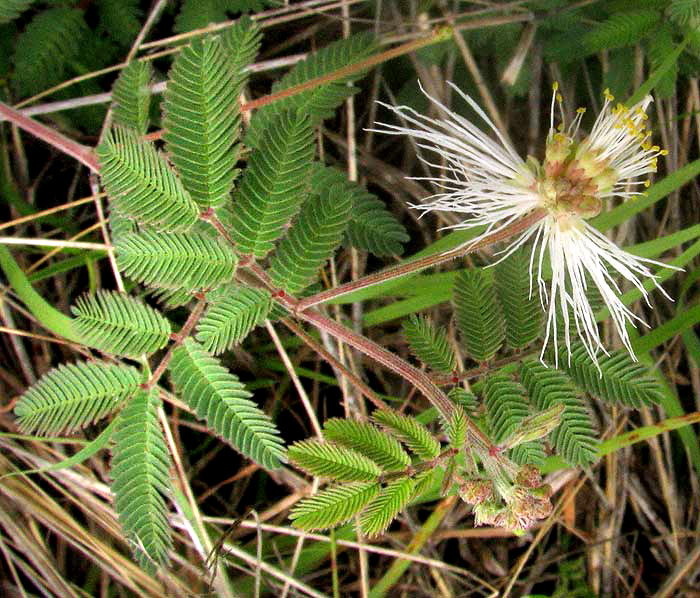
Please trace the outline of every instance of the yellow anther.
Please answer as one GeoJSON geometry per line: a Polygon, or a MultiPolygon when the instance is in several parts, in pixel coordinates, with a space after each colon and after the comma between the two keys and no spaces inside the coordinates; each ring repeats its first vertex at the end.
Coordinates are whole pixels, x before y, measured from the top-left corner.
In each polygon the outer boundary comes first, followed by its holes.
{"type": "Polygon", "coordinates": [[[575,111],[579,114],[584,114],[586,112],[586,108],[584,107],[580,107],[575,111]]]}
{"type": "Polygon", "coordinates": [[[559,89],[559,85],[558,82],[554,82],[552,86],[553,91],[555,92],[559,89]]]}
{"type": "Polygon", "coordinates": [[[660,151],[660,147],[657,145],[653,145],[655,146],[652,146],[651,150],[655,152],[659,152],[660,151]]]}
{"type": "Polygon", "coordinates": [[[606,88],[603,93],[604,97],[607,101],[611,102],[614,100],[614,96],[611,93],[609,89],[610,88],[606,88]]]}
{"type": "Polygon", "coordinates": [[[557,92],[556,97],[557,102],[562,103],[563,101],[563,97],[559,92],[558,94],[557,92]]]}
{"type": "Polygon", "coordinates": [[[646,151],[650,150],[652,146],[651,145],[651,144],[648,140],[643,143],[642,143],[641,147],[646,151]]]}
{"type": "Polygon", "coordinates": [[[644,181],[644,186],[645,188],[649,188],[651,185],[651,181],[648,179],[644,181]]]}
{"type": "Polygon", "coordinates": [[[668,150],[664,149],[660,151],[660,155],[665,156],[669,154],[668,150]]]}

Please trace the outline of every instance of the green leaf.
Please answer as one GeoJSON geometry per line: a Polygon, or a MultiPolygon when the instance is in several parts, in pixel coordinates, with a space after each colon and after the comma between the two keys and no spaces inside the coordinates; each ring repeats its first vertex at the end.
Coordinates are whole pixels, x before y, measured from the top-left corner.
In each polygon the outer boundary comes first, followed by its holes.
{"type": "Polygon", "coordinates": [[[509,449],[521,444],[537,440],[545,436],[560,424],[562,412],[566,409],[563,403],[555,403],[538,413],[530,415],[523,420],[515,431],[503,443],[502,448],[509,449]]]}
{"type": "Polygon", "coordinates": [[[0,25],[10,22],[17,18],[20,14],[28,9],[36,0],[2,0],[0,3],[0,25]]]}
{"type": "Polygon", "coordinates": [[[151,286],[192,291],[212,288],[232,279],[237,261],[235,254],[220,241],[192,232],[186,234],[178,233],[163,234],[150,231],[134,234],[127,234],[121,237],[116,245],[118,266],[121,271],[134,280],[151,286]]]}
{"type": "Polygon", "coordinates": [[[195,412],[200,419],[204,419],[213,430],[244,455],[267,469],[278,469],[286,459],[284,447],[274,422],[249,399],[251,395],[237,377],[220,365],[219,361],[210,355],[194,340],[188,338],[174,351],[169,367],[173,381],[183,399],[195,412]]]}
{"type": "Polygon", "coordinates": [[[467,391],[460,387],[454,387],[448,394],[448,396],[453,402],[462,407],[467,414],[474,414],[478,410],[479,404],[477,397],[472,393],[467,391]]]}
{"type": "Polygon", "coordinates": [[[137,60],[129,63],[121,72],[112,89],[113,115],[115,124],[133,129],[143,135],[148,128],[150,99],[151,94],[149,86],[152,78],[152,67],[150,62],[137,60]]]}
{"type": "Polygon", "coordinates": [[[417,474],[413,479],[415,480],[416,484],[413,491],[412,499],[419,497],[426,493],[431,491],[438,486],[441,479],[444,479],[444,474],[441,468],[437,467],[417,474]]]}
{"type": "Polygon", "coordinates": [[[150,354],[165,346],[168,341],[171,331],[170,323],[161,314],[138,299],[117,292],[100,291],[95,295],[84,295],[78,298],[75,305],[71,309],[75,317],[75,325],[84,342],[105,352],[130,357],[139,358],[143,353],[150,354]]]}
{"type": "Polygon", "coordinates": [[[291,112],[281,114],[264,133],[258,148],[251,155],[237,195],[235,209],[231,216],[232,233],[240,253],[253,255],[261,259],[272,249],[274,241],[282,234],[283,228],[298,211],[306,195],[307,175],[314,151],[313,134],[308,117],[291,112]]]}
{"type": "Polygon", "coordinates": [[[449,343],[446,331],[442,328],[435,327],[428,317],[420,317],[414,314],[408,319],[403,322],[403,332],[414,355],[431,369],[444,373],[452,373],[456,368],[456,357],[449,343]]]}
{"type": "Polygon", "coordinates": [[[532,465],[539,467],[543,465],[546,457],[544,446],[542,442],[538,440],[518,444],[508,452],[509,458],[517,464],[520,465],[532,465]]]}
{"type": "MultiPolygon", "coordinates": [[[[299,109],[310,116],[312,126],[319,124],[322,120],[331,117],[343,101],[358,91],[356,87],[346,84],[363,77],[366,71],[361,71],[326,84],[316,85],[309,89],[285,98],[263,107],[255,113],[245,137],[245,144],[254,147],[261,147],[261,135],[282,111],[299,109]]],[[[375,53],[377,46],[375,37],[369,33],[360,33],[345,39],[339,40],[312,54],[305,60],[298,63],[281,79],[273,85],[272,92],[276,93],[318,77],[329,74],[365,59],[375,53]]]]}
{"type": "Polygon", "coordinates": [[[323,477],[342,482],[363,481],[372,481],[377,479],[381,473],[381,469],[373,461],[356,451],[352,449],[314,440],[308,440],[294,443],[288,450],[289,459],[292,464],[311,475],[323,477]]]}
{"type": "Polygon", "coordinates": [[[454,405],[452,417],[450,421],[444,424],[444,429],[450,443],[450,446],[458,451],[462,449],[467,440],[468,426],[468,418],[466,413],[462,407],[458,404],[454,405]]]}
{"type": "Polygon", "coordinates": [[[575,344],[572,348],[570,362],[562,352],[560,356],[560,362],[579,387],[597,397],[613,403],[618,402],[630,407],[640,408],[645,405],[657,404],[661,401],[662,391],[658,381],[648,375],[647,368],[641,364],[633,362],[628,353],[621,350],[611,352],[610,356],[604,356],[598,359],[600,370],[591,359],[583,345],[575,344]]]}
{"type": "Polygon", "coordinates": [[[353,205],[349,224],[346,233],[348,241],[353,247],[362,251],[366,251],[378,256],[399,255],[403,253],[403,243],[407,242],[410,238],[405,229],[392,213],[388,211],[384,203],[371,194],[365,192],[353,194],[353,205]]]}
{"type": "Polygon", "coordinates": [[[410,478],[403,478],[390,483],[382,490],[380,494],[369,503],[360,517],[360,525],[363,533],[371,538],[380,535],[386,530],[397,515],[409,502],[413,494],[416,484],[415,480],[410,478]]]}
{"type": "Polygon", "coordinates": [[[188,291],[180,289],[172,289],[154,288],[150,294],[161,306],[165,310],[171,310],[189,303],[192,299],[192,294],[188,291]]]}
{"type": "Polygon", "coordinates": [[[304,499],[291,511],[290,516],[295,526],[308,531],[325,529],[330,528],[345,522],[361,511],[365,506],[380,491],[380,485],[376,482],[365,483],[355,482],[329,488],[313,496],[304,499]]]}
{"type": "Polygon", "coordinates": [[[188,230],[198,218],[198,208],[178,178],[152,144],[140,139],[135,132],[119,127],[113,129],[96,150],[100,162],[102,182],[112,203],[112,208],[142,223],[160,229],[175,232],[188,230]]]}
{"type": "Polygon", "coordinates": [[[105,33],[122,45],[127,46],[131,45],[140,31],[143,18],[143,11],[141,10],[139,0],[97,0],[97,6],[99,13],[100,22],[99,33],[105,33]]]}
{"type": "Polygon", "coordinates": [[[178,33],[182,33],[197,29],[205,28],[212,23],[221,22],[227,20],[226,9],[222,4],[220,0],[183,0],[180,10],[175,19],[174,31],[178,33]]]}
{"type": "Polygon", "coordinates": [[[234,80],[233,94],[237,97],[242,93],[248,80],[249,72],[248,67],[255,59],[259,51],[262,37],[261,28],[247,16],[243,16],[230,28],[223,32],[220,39],[227,56],[227,61],[234,80]]]}
{"type": "MultiPolygon", "coordinates": [[[[667,24],[656,28],[653,36],[650,37],[649,42],[648,56],[650,63],[650,67],[652,71],[660,71],[667,57],[673,53],[674,47],[672,28],[667,24]]],[[[666,70],[655,86],[655,91],[658,98],[666,99],[672,96],[675,91],[676,81],[678,74],[678,62],[676,61],[666,70]]]]}
{"type": "Polygon", "coordinates": [[[550,435],[551,441],[557,453],[572,465],[587,466],[595,461],[598,442],[588,411],[576,391],[571,381],[563,372],[534,361],[522,363],[521,370],[522,382],[535,406],[542,411],[559,403],[565,406],[560,418],[560,423],[550,435]]]}
{"type": "Polygon", "coordinates": [[[696,0],[671,0],[668,10],[668,15],[672,21],[682,26],[691,23],[697,23],[698,19],[700,19],[700,6],[696,0]]]}
{"type": "Polygon", "coordinates": [[[468,351],[476,361],[483,362],[492,358],[502,345],[505,336],[503,319],[493,286],[489,282],[482,270],[463,270],[456,278],[453,289],[453,299],[457,313],[457,323],[468,351]]]}
{"type": "Polygon", "coordinates": [[[393,437],[384,433],[371,424],[347,419],[333,418],[326,421],[324,425],[324,435],[326,439],[355,450],[373,461],[385,471],[398,471],[405,470],[410,464],[410,457],[403,449],[398,441],[393,437]]]}
{"type": "Polygon", "coordinates": [[[504,441],[515,432],[518,427],[529,414],[528,404],[522,386],[504,374],[495,374],[487,378],[484,384],[484,401],[486,408],[487,420],[495,442],[500,443],[504,441]]]}
{"type": "Polygon", "coordinates": [[[272,299],[270,294],[267,290],[235,285],[229,285],[226,296],[210,305],[205,314],[198,324],[196,337],[206,350],[217,355],[240,343],[250,332],[254,327],[262,323],[267,317],[272,306],[272,299]]]}
{"type": "Polygon", "coordinates": [[[421,459],[427,461],[436,458],[440,453],[440,444],[426,428],[414,418],[405,415],[390,409],[382,409],[373,411],[372,419],[393,434],[421,459]]]}
{"type": "Polygon", "coordinates": [[[240,124],[240,108],[234,76],[221,43],[217,38],[208,37],[196,40],[180,52],[172,67],[164,96],[163,135],[170,157],[180,174],[183,184],[199,207],[204,209],[219,205],[227,199],[233,184],[239,148],[235,144],[239,134],[240,124]]]}
{"type": "Polygon", "coordinates": [[[131,542],[132,550],[143,568],[151,572],[168,561],[168,551],[172,548],[167,505],[165,499],[171,492],[169,470],[171,462],[157,414],[161,402],[158,396],[158,389],[139,390],[119,415],[111,466],[112,490],[115,495],[115,508],[124,531],[131,542]]]}
{"type": "Polygon", "coordinates": [[[298,216],[270,259],[269,272],[272,283],[292,294],[298,293],[314,281],[320,268],[340,243],[344,231],[347,225],[351,207],[351,200],[340,185],[336,185],[304,204],[298,216]]]}
{"type": "Polygon", "coordinates": [[[100,362],[83,362],[75,364],[61,365],[45,374],[18,399],[14,412],[18,419],[19,428],[25,433],[48,434],[69,433],[97,421],[117,409],[121,403],[137,390],[141,381],[141,374],[133,367],[100,362]]]}
{"type": "Polygon", "coordinates": [[[67,68],[71,61],[77,58],[81,50],[81,43],[88,31],[83,15],[83,11],[67,7],[57,7],[44,10],[37,14],[17,39],[14,63],[14,82],[22,95],[32,95],[40,92],[63,80],[67,68]]]}
{"type": "Polygon", "coordinates": [[[650,9],[640,9],[614,13],[608,19],[583,36],[583,42],[589,52],[597,52],[603,50],[623,47],[635,44],[644,37],[658,24],[660,16],[657,11],[650,9]]]}
{"type": "Polygon", "coordinates": [[[400,254],[404,251],[402,244],[408,241],[409,237],[405,229],[386,208],[383,202],[356,183],[348,180],[346,175],[341,171],[335,168],[326,166],[318,162],[313,162],[310,183],[313,194],[319,195],[326,189],[335,184],[343,185],[345,192],[349,194],[352,200],[352,207],[346,235],[349,243],[356,249],[369,252],[378,256],[400,254]]]}
{"type": "Polygon", "coordinates": [[[496,265],[494,274],[497,293],[505,321],[505,338],[508,345],[516,349],[523,349],[539,337],[542,325],[542,310],[537,295],[537,288],[531,293],[529,266],[529,256],[523,250],[519,250],[496,265]]]}

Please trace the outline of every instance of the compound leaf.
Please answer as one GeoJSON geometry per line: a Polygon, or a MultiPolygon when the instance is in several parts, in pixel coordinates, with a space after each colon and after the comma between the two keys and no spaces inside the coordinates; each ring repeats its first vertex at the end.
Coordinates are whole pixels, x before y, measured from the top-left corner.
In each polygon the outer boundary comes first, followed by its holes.
{"type": "Polygon", "coordinates": [[[529,361],[521,365],[521,376],[522,382],[535,406],[542,411],[559,403],[564,405],[559,424],[549,435],[557,453],[570,464],[577,466],[587,466],[595,461],[598,442],[587,409],[578,396],[575,388],[566,374],[554,368],[547,367],[538,362],[529,361]]]}
{"type": "Polygon", "coordinates": [[[466,413],[470,415],[474,414],[477,410],[479,405],[477,397],[472,393],[467,391],[460,387],[455,387],[448,393],[448,397],[455,403],[463,408],[466,413]]]}
{"type": "Polygon", "coordinates": [[[174,351],[169,367],[173,381],[181,396],[199,418],[204,419],[213,430],[240,452],[265,468],[276,469],[286,460],[284,446],[275,425],[265,413],[249,399],[251,395],[237,377],[220,365],[219,361],[206,352],[195,340],[188,338],[174,351]]]}
{"type": "Polygon", "coordinates": [[[331,487],[313,496],[304,499],[291,511],[290,516],[295,526],[308,531],[326,529],[343,523],[359,513],[380,490],[380,485],[375,482],[364,483],[360,482],[355,482],[331,487]]]}
{"type": "Polygon", "coordinates": [[[638,408],[642,406],[659,403],[662,397],[662,390],[658,381],[650,377],[646,367],[633,361],[627,352],[620,350],[612,352],[609,356],[604,356],[598,359],[599,369],[581,344],[577,344],[572,347],[570,363],[565,355],[560,355],[560,362],[579,387],[597,397],[614,403],[618,402],[630,407],[638,408]]]}
{"type": "Polygon", "coordinates": [[[464,409],[459,404],[455,404],[453,409],[453,413],[449,422],[443,422],[444,431],[448,438],[451,447],[459,451],[463,448],[467,440],[468,426],[469,424],[467,415],[464,409]]]}
{"type": "Polygon", "coordinates": [[[168,561],[168,552],[172,547],[165,497],[170,494],[169,468],[171,463],[162,429],[158,420],[157,411],[161,403],[158,397],[158,390],[155,388],[149,391],[140,388],[120,414],[115,432],[111,466],[112,490],[115,496],[115,508],[126,536],[130,539],[133,552],[143,568],[151,572],[168,561]]]}
{"type": "Polygon", "coordinates": [[[324,443],[312,439],[292,444],[288,451],[289,459],[295,466],[312,475],[328,478],[335,481],[373,481],[382,473],[378,465],[368,458],[355,450],[330,443],[324,443]]]}
{"type": "Polygon", "coordinates": [[[261,259],[272,249],[274,241],[282,234],[282,229],[297,212],[306,195],[306,177],[314,154],[313,134],[308,117],[294,112],[287,112],[279,115],[265,131],[257,150],[252,153],[241,182],[231,220],[232,233],[240,253],[253,255],[261,259]]]}
{"type": "Polygon", "coordinates": [[[659,21],[661,15],[653,9],[637,9],[639,10],[619,11],[614,13],[605,21],[584,35],[583,42],[589,52],[595,52],[628,46],[636,43],[650,32],[659,21]]]}
{"type": "Polygon", "coordinates": [[[404,251],[402,244],[408,241],[409,237],[405,229],[392,214],[388,211],[383,202],[356,183],[348,180],[346,175],[338,169],[315,162],[312,166],[310,182],[312,193],[319,195],[326,189],[335,184],[343,185],[345,191],[352,198],[352,207],[346,235],[348,241],[351,246],[359,250],[366,251],[378,256],[400,254],[404,251]]]}
{"type": "Polygon", "coordinates": [[[333,418],[326,421],[324,425],[324,435],[326,439],[355,450],[364,455],[376,463],[385,471],[400,471],[406,469],[410,464],[410,457],[395,438],[386,434],[371,424],[347,419],[333,418]]]}
{"type": "Polygon", "coordinates": [[[520,250],[510,256],[496,265],[494,274],[497,293],[505,321],[505,339],[510,347],[518,349],[524,348],[537,339],[540,333],[542,324],[542,309],[536,296],[531,296],[530,289],[529,260],[526,253],[520,250]]]}
{"type": "Polygon", "coordinates": [[[143,17],[143,12],[141,9],[139,0],[97,0],[97,7],[99,12],[100,24],[99,29],[100,33],[105,32],[122,45],[127,46],[131,44],[139,33],[143,17]]]}
{"type": "Polygon", "coordinates": [[[456,278],[453,290],[453,299],[457,313],[457,323],[463,339],[470,354],[476,361],[483,362],[492,358],[502,345],[504,338],[504,324],[503,319],[493,286],[481,270],[463,270],[456,278]]]}
{"type": "Polygon", "coordinates": [[[440,444],[427,429],[426,427],[415,419],[390,409],[383,409],[379,410],[375,410],[371,418],[377,423],[392,433],[422,460],[430,460],[436,458],[440,453],[440,444]]]}
{"type": "MultiPolygon", "coordinates": [[[[313,126],[334,114],[336,108],[346,99],[358,91],[356,87],[346,84],[362,77],[366,71],[358,72],[336,79],[329,83],[318,85],[263,107],[257,111],[245,136],[245,144],[254,147],[260,147],[262,134],[280,113],[286,110],[299,110],[309,115],[313,126]]],[[[377,46],[375,37],[368,33],[360,33],[345,39],[339,40],[312,54],[305,60],[297,64],[281,79],[274,84],[272,91],[276,93],[318,77],[332,73],[369,57],[375,52],[377,46]]]]}
{"type": "Polygon", "coordinates": [[[538,440],[521,443],[511,449],[508,453],[510,459],[519,465],[533,465],[540,468],[544,463],[546,455],[543,442],[538,440]]]}
{"type": "Polygon", "coordinates": [[[121,72],[112,89],[113,115],[115,124],[133,129],[141,134],[145,133],[149,125],[150,85],[153,70],[150,62],[137,60],[129,63],[121,72]]]}
{"type": "Polygon", "coordinates": [[[78,57],[81,49],[81,43],[88,31],[83,15],[83,11],[67,7],[57,7],[44,10],[37,14],[17,39],[15,58],[14,82],[22,94],[32,95],[40,92],[63,80],[67,67],[71,61],[78,57]]]}
{"type": "Polygon", "coordinates": [[[247,67],[255,60],[260,48],[262,33],[260,27],[247,16],[242,16],[233,26],[222,34],[221,39],[224,49],[227,54],[228,65],[234,78],[233,94],[237,97],[242,93],[248,79],[249,71],[247,67]]]}
{"type": "Polygon", "coordinates": [[[316,277],[319,269],[331,255],[340,242],[348,221],[352,201],[339,184],[326,190],[319,196],[311,199],[305,203],[289,231],[279,244],[276,251],[270,260],[269,270],[271,280],[277,287],[285,289],[289,293],[296,294],[310,284],[316,277]]]}
{"type": "Polygon", "coordinates": [[[226,246],[217,240],[192,232],[185,234],[179,233],[161,234],[150,231],[123,235],[116,244],[117,254],[117,263],[121,271],[134,280],[156,287],[190,291],[211,288],[232,279],[237,261],[235,254],[226,246]]]}
{"type": "Polygon", "coordinates": [[[205,314],[198,324],[196,338],[207,351],[217,355],[241,342],[255,326],[261,324],[268,315],[272,306],[272,299],[270,294],[267,290],[235,285],[230,285],[227,289],[226,296],[213,302],[208,308],[205,314]]]}
{"type": "Polygon", "coordinates": [[[449,373],[454,371],[456,367],[456,358],[448,340],[446,331],[442,328],[435,327],[428,317],[422,317],[414,314],[402,324],[404,334],[414,355],[422,362],[432,369],[444,373],[449,373]]]}
{"type": "Polygon", "coordinates": [[[14,411],[20,428],[24,433],[48,434],[69,433],[97,421],[115,410],[138,389],[141,379],[140,373],[134,367],[100,362],[81,362],[76,364],[60,365],[45,374],[20,397],[14,411]]]}
{"type": "Polygon", "coordinates": [[[505,374],[496,374],[487,378],[484,384],[484,392],[487,420],[495,442],[501,443],[514,433],[518,427],[529,414],[528,404],[522,386],[505,374]]]}
{"type": "Polygon", "coordinates": [[[100,162],[102,182],[112,202],[112,208],[144,224],[160,229],[175,232],[188,230],[198,218],[197,206],[178,178],[152,144],[139,138],[136,132],[122,127],[115,127],[96,150],[100,162]]]}
{"type": "Polygon", "coordinates": [[[163,347],[168,341],[171,331],[170,323],[158,312],[137,299],[121,293],[101,290],[94,295],[84,295],[78,298],[75,305],[71,308],[74,315],[77,329],[87,344],[108,353],[136,358],[145,353],[150,354],[163,347]]]}
{"type": "Polygon", "coordinates": [[[371,538],[380,535],[386,530],[397,515],[410,501],[416,486],[416,480],[409,478],[403,478],[391,482],[382,490],[380,494],[367,505],[360,517],[360,525],[363,533],[371,538]]]}
{"type": "Polygon", "coordinates": [[[183,184],[200,208],[214,207],[226,200],[233,184],[238,153],[236,143],[240,127],[240,109],[233,71],[230,67],[227,54],[218,38],[210,37],[196,40],[180,52],[172,67],[164,96],[163,137],[171,159],[180,174],[183,184]]]}

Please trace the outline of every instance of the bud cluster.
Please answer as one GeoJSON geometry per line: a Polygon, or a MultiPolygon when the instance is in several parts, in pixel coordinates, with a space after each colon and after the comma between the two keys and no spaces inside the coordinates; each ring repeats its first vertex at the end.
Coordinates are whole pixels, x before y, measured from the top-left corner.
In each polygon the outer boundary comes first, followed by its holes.
{"type": "Polygon", "coordinates": [[[536,521],[547,517],[552,511],[551,497],[553,489],[548,485],[542,483],[541,475],[536,467],[526,464],[518,470],[510,487],[501,492],[502,500],[497,497],[494,482],[485,478],[474,478],[464,481],[459,490],[460,497],[467,503],[474,505],[475,525],[491,525],[504,528],[515,532],[521,532],[528,528],[536,521]]]}

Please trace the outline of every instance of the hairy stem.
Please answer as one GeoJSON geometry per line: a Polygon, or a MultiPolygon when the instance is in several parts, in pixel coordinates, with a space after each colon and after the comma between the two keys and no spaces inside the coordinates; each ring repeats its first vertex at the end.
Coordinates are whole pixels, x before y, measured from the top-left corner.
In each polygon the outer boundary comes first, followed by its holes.
{"type": "Polygon", "coordinates": [[[525,230],[544,217],[546,211],[538,208],[506,228],[485,237],[476,242],[464,245],[444,253],[430,256],[389,268],[306,298],[299,301],[297,311],[301,312],[313,306],[352,292],[423,270],[436,265],[447,262],[508,238],[525,230]]]}
{"type": "Polygon", "coordinates": [[[142,385],[147,390],[153,388],[158,382],[168,365],[172,357],[174,351],[190,334],[201,317],[206,306],[206,300],[203,294],[199,293],[196,295],[198,301],[179,333],[174,334],[172,338],[174,342],[169,348],[166,354],[160,362],[146,384],[142,385]]]}

